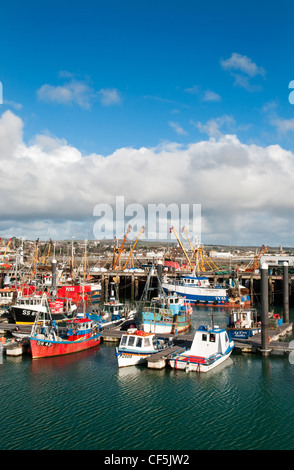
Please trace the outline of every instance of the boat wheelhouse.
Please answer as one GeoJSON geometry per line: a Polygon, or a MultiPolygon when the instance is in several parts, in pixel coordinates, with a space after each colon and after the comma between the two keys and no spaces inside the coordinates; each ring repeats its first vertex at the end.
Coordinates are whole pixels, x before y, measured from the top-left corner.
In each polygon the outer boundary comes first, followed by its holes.
{"type": "Polygon", "coordinates": [[[2,288],[4,289],[0,289],[0,307],[5,307],[11,305],[13,301],[14,301],[19,297],[23,294],[22,293],[20,290],[16,290],[15,288],[2,288]]]}

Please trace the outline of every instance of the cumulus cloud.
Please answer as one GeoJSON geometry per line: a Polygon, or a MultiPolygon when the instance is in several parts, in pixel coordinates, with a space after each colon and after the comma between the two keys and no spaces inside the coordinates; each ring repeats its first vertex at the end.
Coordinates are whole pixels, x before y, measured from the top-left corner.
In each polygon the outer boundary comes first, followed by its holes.
{"type": "Polygon", "coordinates": [[[43,84],[37,91],[37,96],[40,101],[69,105],[75,104],[85,109],[90,109],[95,102],[99,101],[104,106],[116,105],[121,103],[121,96],[119,91],[114,88],[103,88],[96,92],[86,81],[77,79],[71,74],[68,72],[60,72],[60,77],[68,80],[64,84],[60,85],[43,84]]]}
{"type": "Polygon", "coordinates": [[[114,204],[116,196],[124,196],[126,204],[140,203],[144,208],[149,204],[201,204],[202,222],[202,241],[206,243],[224,243],[291,244],[293,229],[294,191],[292,176],[294,169],[294,154],[276,145],[265,147],[244,144],[234,135],[223,135],[182,146],[175,143],[163,144],[154,148],[121,148],[106,156],[95,154],[85,155],[62,139],[37,134],[30,146],[23,140],[23,121],[9,110],[0,116],[0,149],[1,171],[0,175],[1,217],[0,229],[3,236],[7,234],[19,236],[48,236],[59,238],[92,236],[95,219],[93,212],[97,204],[114,204]]]}
{"type": "Polygon", "coordinates": [[[76,104],[86,109],[90,109],[92,103],[93,97],[93,90],[88,84],[81,81],[74,79],[69,80],[66,84],[54,86],[49,84],[45,84],[40,87],[37,91],[37,95],[40,101],[49,102],[53,102],[61,104],[76,104]]]}

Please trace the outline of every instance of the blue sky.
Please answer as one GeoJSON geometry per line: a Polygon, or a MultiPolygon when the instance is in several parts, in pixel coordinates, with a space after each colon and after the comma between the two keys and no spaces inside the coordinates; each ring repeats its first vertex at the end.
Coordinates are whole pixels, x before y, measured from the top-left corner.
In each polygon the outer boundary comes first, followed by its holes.
{"type": "MultiPolygon", "coordinates": [[[[29,1],[3,0],[1,4],[0,60],[0,80],[3,86],[3,102],[0,106],[0,116],[8,111],[21,120],[22,132],[21,142],[29,149],[36,140],[36,136],[45,136],[78,150],[83,157],[92,154],[101,155],[108,158],[121,148],[150,149],[174,143],[183,149],[200,142],[220,138],[225,135],[235,135],[240,143],[247,146],[256,145],[260,150],[276,145],[287,151],[293,152],[294,106],[289,103],[289,82],[294,79],[293,54],[293,3],[283,0],[279,2],[251,1],[242,2],[224,1],[201,2],[196,0],[164,1],[71,0],[29,1]]],[[[289,227],[281,241],[274,235],[270,239],[272,243],[291,244],[292,233],[289,227]]],[[[10,222],[2,225],[5,234],[16,229],[19,223],[10,222]]],[[[228,242],[246,242],[246,237],[234,236],[230,232],[228,242]]],[[[257,237],[251,229],[248,239],[263,243],[264,235],[257,237]]],[[[201,203],[205,212],[205,198],[198,194],[196,203],[201,203]]],[[[44,211],[44,219],[53,221],[53,217],[44,211]]],[[[211,232],[207,233],[207,241],[214,240],[211,232]]],[[[219,237],[225,243],[225,229],[219,237]]],[[[55,236],[65,236],[62,231],[55,236]]],[[[64,221],[71,217],[65,214],[64,221]]]]}

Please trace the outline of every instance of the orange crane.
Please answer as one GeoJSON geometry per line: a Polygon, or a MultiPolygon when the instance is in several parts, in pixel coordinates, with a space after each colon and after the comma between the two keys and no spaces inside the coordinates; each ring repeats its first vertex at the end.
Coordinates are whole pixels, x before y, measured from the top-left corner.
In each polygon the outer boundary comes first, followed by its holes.
{"type": "Polygon", "coordinates": [[[12,241],[12,239],[9,240],[4,253],[3,256],[2,260],[4,261],[5,257],[6,254],[10,244],[12,241]]]}
{"type": "Polygon", "coordinates": [[[260,261],[261,257],[265,254],[268,249],[268,246],[262,245],[260,249],[258,254],[254,256],[254,258],[253,262],[250,263],[244,271],[247,272],[253,272],[259,268],[260,266],[260,261]]]}
{"type": "Polygon", "coordinates": [[[115,260],[113,262],[112,268],[113,270],[116,269],[117,264],[119,260],[125,243],[127,236],[131,229],[131,225],[129,225],[126,232],[121,246],[117,256],[115,260]]]}
{"type": "Polygon", "coordinates": [[[141,235],[145,230],[145,227],[143,226],[140,231],[134,244],[131,250],[124,266],[122,269],[124,270],[126,267],[130,258],[137,243],[141,235]]]}

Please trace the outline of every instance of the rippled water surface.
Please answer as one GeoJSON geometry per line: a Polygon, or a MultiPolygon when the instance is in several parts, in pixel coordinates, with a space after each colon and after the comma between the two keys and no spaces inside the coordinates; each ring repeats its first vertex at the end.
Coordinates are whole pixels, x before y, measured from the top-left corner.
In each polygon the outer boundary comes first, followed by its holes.
{"type": "MultiPolygon", "coordinates": [[[[142,366],[117,369],[114,344],[103,344],[96,349],[64,357],[33,360],[28,357],[4,357],[0,366],[0,387],[2,402],[0,413],[2,426],[0,449],[101,450],[125,450],[260,449],[294,449],[294,367],[286,357],[263,358],[255,355],[240,355],[235,352],[225,364],[206,374],[189,373],[167,369],[156,371],[142,366]]],[[[208,311],[194,312],[194,327],[208,320],[208,311]]],[[[225,321],[226,313],[215,310],[214,319],[221,326],[225,321]]]]}

